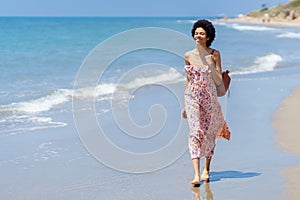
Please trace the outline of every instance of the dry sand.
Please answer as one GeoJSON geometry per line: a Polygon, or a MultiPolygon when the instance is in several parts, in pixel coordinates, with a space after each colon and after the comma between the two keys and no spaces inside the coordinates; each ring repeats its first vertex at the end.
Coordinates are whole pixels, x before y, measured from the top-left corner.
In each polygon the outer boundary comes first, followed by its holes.
{"type": "MultiPolygon", "coordinates": [[[[300,136],[300,130],[298,126],[300,123],[300,86],[292,92],[292,94],[287,97],[282,101],[278,110],[275,114],[273,120],[273,125],[276,129],[278,133],[275,137],[280,149],[293,154],[300,156],[300,148],[299,144],[300,136]]],[[[287,182],[287,189],[285,192],[284,199],[294,200],[292,199],[300,199],[300,163],[299,165],[288,168],[283,171],[283,175],[287,182]]]]}
{"type": "Polygon", "coordinates": [[[280,26],[291,27],[295,27],[300,28],[300,19],[292,20],[285,19],[287,20],[279,19],[277,19],[271,18],[269,22],[263,22],[263,19],[261,18],[256,18],[245,16],[240,16],[242,17],[224,19],[220,19],[220,21],[224,22],[239,23],[243,23],[256,24],[270,26],[280,26]]]}

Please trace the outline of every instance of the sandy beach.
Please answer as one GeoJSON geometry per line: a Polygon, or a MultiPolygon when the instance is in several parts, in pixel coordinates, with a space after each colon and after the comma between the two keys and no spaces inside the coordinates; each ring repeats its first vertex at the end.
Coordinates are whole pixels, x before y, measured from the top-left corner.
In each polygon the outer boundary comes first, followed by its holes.
{"type": "MultiPolygon", "coordinates": [[[[282,101],[278,109],[274,115],[273,122],[272,122],[277,132],[276,136],[274,137],[277,143],[279,148],[288,153],[300,156],[300,149],[298,143],[300,135],[298,130],[297,123],[299,123],[299,118],[300,108],[299,104],[300,98],[300,87],[298,87],[287,97],[282,101]]],[[[283,177],[287,181],[286,188],[284,194],[284,199],[300,199],[300,163],[298,165],[286,168],[282,172],[283,177]]],[[[256,18],[245,16],[223,20],[224,21],[232,23],[242,23],[262,25],[268,26],[272,26],[291,27],[300,28],[300,20],[286,20],[272,19],[268,22],[263,22],[263,18],[256,18]]]]}
{"type": "MultiPolygon", "coordinates": [[[[300,150],[298,142],[300,136],[297,124],[299,121],[300,105],[299,107],[300,95],[300,87],[296,87],[294,91],[281,102],[279,108],[275,113],[273,117],[272,123],[277,133],[274,138],[277,143],[279,149],[283,150],[284,152],[292,154],[300,157],[300,150]]],[[[296,164],[295,166],[285,168],[282,172],[282,177],[286,180],[286,184],[283,199],[300,199],[300,164],[296,164]]],[[[281,27],[289,27],[300,28],[300,19],[294,20],[272,19],[267,22],[261,18],[257,18],[246,16],[240,16],[240,17],[225,19],[221,19],[220,22],[230,23],[234,23],[251,24],[268,26],[281,27]]]]}
{"type": "Polygon", "coordinates": [[[270,21],[264,23],[262,18],[257,18],[246,16],[240,16],[240,17],[224,19],[220,19],[221,22],[238,23],[242,23],[253,24],[269,26],[276,26],[291,27],[295,27],[300,28],[300,21],[299,19],[295,20],[291,20],[275,19],[271,18],[270,21]]]}
{"type": "MultiPolygon", "coordinates": [[[[278,110],[274,115],[273,124],[276,129],[278,133],[275,137],[278,144],[279,148],[289,153],[296,154],[294,155],[300,156],[299,140],[300,134],[298,127],[299,119],[300,108],[299,104],[300,98],[300,87],[298,87],[287,97],[282,101],[278,110]]],[[[288,181],[287,185],[287,189],[284,195],[284,199],[300,199],[300,181],[299,177],[300,171],[300,163],[299,165],[287,168],[283,172],[283,176],[288,181]]]]}

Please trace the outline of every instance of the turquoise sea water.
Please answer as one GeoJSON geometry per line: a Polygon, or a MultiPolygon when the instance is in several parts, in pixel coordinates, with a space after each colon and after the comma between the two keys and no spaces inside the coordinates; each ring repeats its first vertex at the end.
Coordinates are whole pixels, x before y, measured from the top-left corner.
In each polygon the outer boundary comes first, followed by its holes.
{"type": "MultiPolygon", "coordinates": [[[[153,27],[167,28],[178,31],[189,36],[192,23],[198,18],[0,18],[0,43],[2,51],[0,57],[1,61],[0,66],[1,75],[0,84],[1,99],[0,100],[1,132],[12,132],[38,126],[47,126],[47,122],[37,125],[32,121],[44,120],[44,116],[49,117],[48,114],[59,107],[61,109],[70,102],[73,84],[77,73],[81,64],[90,51],[100,43],[114,35],[134,28],[153,27]]],[[[300,60],[299,47],[299,29],[236,24],[224,24],[215,22],[217,34],[213,47],[222,51],[223,68],[231,69],[232,75],[255,73],[276,70],[281,68],[296,67],[300,60]]],[[[179,72],[183,74],[183,65],[182,60],[158,54],[154,52],[137,52],[134,58],[126,58],[110,69],[104,77],[101,87],[101,95],[110,94],[116,86],[116,82],[122,74],[134,67],[137,63],[142,64],[152,62],[168,64],[179,72]]],[[[158,74],[149,79],[158,80],[164,78],[158,74]]],[[[177,80],[177,74],[169,74],[169,79],[177,80]]],[[[157,38],[157,40],[165,40],[165,38],[157,38]]],[[[63,121],[57,124],[64,124],[63,121]]],[[[168,41],[160,41],[163,43],[168,41]]]]}
{"type": "MultiPolygon", "coordinates": [[[[77,99],[95,102],[95,113],[105,129],[111,129],[111,133],[108,137],[121,147],[134,152],[148,152],[162,147],[174,137],[180,116],[180,107],[176,106],[176,99],[163,91],[156,83],[184,85],[183,58],[164,52],[151,49],[143,49],[131,52],[115,60],[95,87],[83,87],[75,95],[73,89],[76,76],[84,60],[95,47],[119,33],[137,28],[154,27],[165,28],[177,31],[190,37],[190,29],[197,18],[0,18],[0,47],[2,51],[0,55],[0,125],[1,151],[0,168],[3,173],[1,184],[6,184],[8,188],[2,187],[2,198],[7,199],[22,199],[22,195],[26,194],[27,199],[38,198],[38,195],[51,193],[48,199],[56,199],[55,192],[60,185],[66,194],[58,197],[85,199],[82,188],[89,187],[89,199],[125,199],[118,194],[113,193],[114,188],[108,185],[124,186],[126,181],[132,182],[126,187],[129,192],[125,194],[126,199],[134,199],[133,182],[142,182],[139,178],[112,172],[103,167],[97,168],[99,163],[93,163],[80,142],[76,133],[72,110],[72,100],[77,99]],[[130,141],[128,136],[119,135],[119,128],[110,119],[112,94],[117,90],[122,92],[115,100],[122,102],[123,98],[128,98],[128,91],[137,91],[139,95],[129,97],[132,101],[131,117],[139,126],[146,126],[151,120],[147,114],[140,116],[155,104],[163,104],[167,113],[166,125],[161,131],[166,134],[150,136],[151,142],[144,139],[139,141],[130,141]],[[130,75],[125,82],[118,82],[122,77],[139,65],[154,63],[166,65],[173,69],[161,70],[150,66],[145,70],[130,75]],[[96,178],[106,181],[109,185],[97,183],[96,178]],[[43,173],[46,168],[49,173],[49,177],[43,173]],[[60,183],[56,177],[64,177],[60,183]],[[66,166],[69,170],[59,171],[66,166]],[[78,172],[82,169],[88,173],[78,172]],[[16,173],[20,175],[10,177],[16,173]]],[[[282,164],[274,167],[277,159],[283,160],[291,158],[277,150],[271,139],[274,132],[270,126],[271,116],[279,104],[280,100],[290,93],[293,87],[299,85],[300,63],[300,30],[295,28],[274,27],[243,24],[221,23],[210,17],[216,27],[217,35],[212,47],[221,50],[223,68],[230,69],[232,77],[231,97],[220,99],[227,120],[233,132],[232,145],[220,145],[215,170],[238,169],[215,173],[215,183],[218,178],[237,178],[226,182],[227,186],[215,185],[215,196],[237,199],[244,192],[243,187],[239,189],[239,194],[223,193],[227,187],[240,185],[239,179],[246,177],[253,178],[258,176],[261,181],[271,182],[275,180],[273,188],[263,196],[275,200],[274,191],[280,191],[282,182],[277,173],[282,164]],[[268,162],[263,161],[268,153],[268,162]],[[256,167],[255,161],[261,165],[256,167]],[[247,159],[240,160],[240,156],[247,159]]],[[[149,189],[135,188],[143,192],[134,196],[152,200],[164,194],[165,199],[175,199],[158,189],[159,185],[148,185],[149,189]],[[157,191],[151,198],[150,192],[157,191]]],[[[186,154],[184,160],[176,164],[169,170],[178,173],[190,172],[189,160],[186,154]]],[[[161,171],[151,177],[142,177],[147,180],[158,181],[160,176],[167,178],[170,172],[161,171]]],[[[117,48],[127,43],[120,38],[120,43],[107,50],[107,54],[101,54],[100,60],[105,58],[117,48]]],[[[245,188],[252,187],[259,191],[259,185],[246,180],[245,188]]],[[[180,199],[186,199],[186,191],[178,188],[180,199]]],[[[168,43],[169,39],[157,37],[159,43],[168,43]]],[[[181,175],[180,184],[189,182],[181,175]]],[[[149,35],[140,35],[136,38],[148,39],[149,35]]],[[[93,73],[97,71],[97,67],[88,72],[93,73]]],[[[248,195],[249,199],[256,195],[248,195]]]]}

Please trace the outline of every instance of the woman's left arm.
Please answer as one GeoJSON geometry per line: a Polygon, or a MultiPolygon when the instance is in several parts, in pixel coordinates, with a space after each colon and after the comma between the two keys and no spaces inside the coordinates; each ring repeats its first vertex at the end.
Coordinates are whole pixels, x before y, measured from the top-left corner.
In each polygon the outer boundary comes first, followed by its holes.
{"type": "Polygon", "coordinates": [[[216,68],[219,73],[220,76],[222,76],[222,72],[221,61],[221,56],[219,51],[218,50],[214,50],[212,57],[216,64],[216,68]]]}

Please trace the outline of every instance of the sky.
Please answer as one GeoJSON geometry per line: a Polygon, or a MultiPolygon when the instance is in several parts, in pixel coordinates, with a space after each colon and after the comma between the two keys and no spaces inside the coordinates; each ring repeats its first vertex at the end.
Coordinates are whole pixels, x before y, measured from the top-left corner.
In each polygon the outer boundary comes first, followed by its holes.
{"type": "Polygon", "coordinates": [[[198,16],[226,16],[233,17],[239,14],[246,14],[251,11],[261,9],[263,4],[270,8],[280,3],[287,3],[289,0],[0,0],[0,16],[129,16],[198,16]]]}

